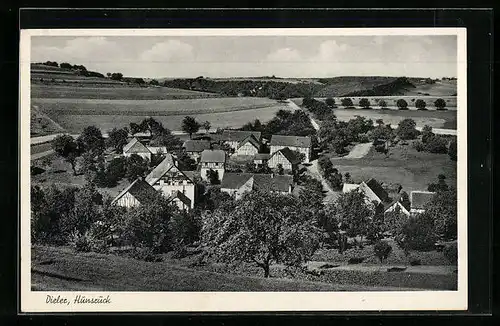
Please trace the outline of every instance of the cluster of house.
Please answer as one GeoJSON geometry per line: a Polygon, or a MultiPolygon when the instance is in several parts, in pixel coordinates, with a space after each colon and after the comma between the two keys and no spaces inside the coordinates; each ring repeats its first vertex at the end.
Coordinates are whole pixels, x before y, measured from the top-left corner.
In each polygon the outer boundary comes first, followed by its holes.
{"type": "MultiPolygon", "coordinates": [[[[244,156],[253,160],[256,167],[266,165],[272,169],[276,169],[281,165],[284,171],[293,171],[301,161],[296,152],[303,153],[303,162],[309,162],[311,158],[311,139],[307,137],[273,135],[269,143],[270,153],[261,153],[264,142],[260,132],[248,131],[224,130],[222,134],[211,134],[203,139],[189,140],[184,143],[183,148],[185,152],[198,163],[200,176],[204,181],[209,181],[209,172],[216,173],[220,181],[222,191],[239,198],[246,192],[258,189],[285,194],[292,193],[293,187],[293,177],[289,175],[243,173],[226,172],[228,156],[244,156]]],[[[114,200],[117,205],[128,207],[133,207],[138,205],[146,198],[150,197],[152,193],[159,190],[165,196],[176,203],[180,209],[188,210],[194,208],[196,184],[194,180],[195,171],[181,171],[175,156],[167,152],[166,148],[147,146],[147,139],[139,137],[134,137],[123,149],[123,156],[130,156],[134,154],[150,160],[153,155],[160,154],[166,157],[145,179],[137,179],[119,194],[114,200]]]]}
{"type": "Polygon", "coordinates": [[[375,203],[382,206],[384,213],[393,212],[400,212],[409,217],[417,214],[425,213],[425,207],[435,194],[434,192],[422,191],[411,191],[410,194],[409,203],[404,203],[401,193],[401,189],[395,197],[391,199],[388,193],[377,180],[372,178],[367,181],[356,184],[344,183],[342,192],[345,193],[352,191],[361,191],[365,196],[367,203],[375,203]]]}

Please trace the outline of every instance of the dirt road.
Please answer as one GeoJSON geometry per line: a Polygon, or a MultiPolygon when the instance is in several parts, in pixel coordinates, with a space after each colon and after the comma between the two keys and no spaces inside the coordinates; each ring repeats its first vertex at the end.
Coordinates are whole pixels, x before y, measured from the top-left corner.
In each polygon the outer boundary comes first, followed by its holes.
{"type": "Polygon", "coordinates": [[[373,144],[371,142],[369,143],[363,143],[355,145],[351,150],[348,155],[342,157],[334,158],[332,159],[341,159],[339,158],[346,159],[358,159],[363,157],[368,154],[373,144]]]}

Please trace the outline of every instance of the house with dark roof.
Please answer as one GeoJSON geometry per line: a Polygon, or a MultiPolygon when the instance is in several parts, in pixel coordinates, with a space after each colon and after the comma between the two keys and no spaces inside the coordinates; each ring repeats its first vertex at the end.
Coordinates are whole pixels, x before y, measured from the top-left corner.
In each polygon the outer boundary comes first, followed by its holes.
{"type": "Polygon", "coordinates": [[[208,171],[212,170],[217,172],[220,180],[222,180],[224,176],[226,161],[226,152],[222,150],[204,150],[201,154],[200,164],[200,168],[201,178],[206,181],[208,181],[208,171]]]}
{"type": "Polygon", "coordinates": [[[260,142],[256,139],[254,135],[250,135],[244,139],[240,142],[238,144],[236,149],[234,153],[234,155],[248,156],[253,156],[259,152],[260,148],[260,142]]]}
{"type": "Polygon", "coordinates": [[[127,187],[117,196],[113,199],[112,204],[128,208],[136,207],[146,202],[157,194],[156,190],[148,183],[140,178],[138,178],[127,187]]]}
{"type": "Polygon", "coordinates": [[[268,161],[271,155],[267,153],[256,153],[253,158],[253,162],[256,168],[260,168],[268,164],[268,161]]]}
{"type": "Polygon", "coordinates": [[[424,191],[413,191],[410,193],[410,197],[411,207],[410,211],[411,215],[424,213],[426,205],[430,202],[435,194],[434,192],[424,191]]]}
{"type": "Polygon", "coordinates": [[[295,170],[300,163],[300,160],[296,152],[287,147],[285,147],[273,153],[270,157],[268,161],[268,165],[270,168],[277,169],[280,163],[285,171],[291,171],[295,170]]]}
{"type": "Polygon", "coordinates": [[[226,173],[221,184],[221,190],[238,199],[245,193],[254,190],[268,191],[283,194],[291,194],[293,190],[293,177],[288,175],[261,174],[243,173],[226,173]]]}
{"type": "Polygon", "coordinates": [[[391,202],[391,200],[386,190],[381,186],[379,182],[372,178],[367,181],[359,184],[353,184],[343,183],[343,193],[354,191],[359,191],[363,192],[366,197],[367,202],[371,203],[374,202],[378,205],[379,204],[383,204],[385,205],[391,202]]]}
{"type": "Polygon", "coordinates": [[[195,181],[187,174],[180,170],[175,159],[171,154],[167,154],[164,160],[157,166],[153,169],[145,179],[145,181],[155,189],[161,191],[162,194],[168,198],[172,198],[180,209],[189,209],[194,208],[195,200],[195,181]],[[189,198],[189,205],[187,205],[184,197],[189,198]],[[179,191],[183,196],[178,195],[179,191]]]}
{"type": "MultiPolygon", "coordinates": [[[[227,145],[231,152],[233,152],[237,155],[237,151],[240,145],[245,145],[240,143],[244,142],[247,144],[240,152],[244,153],[246,149],[253,151],[251,148],[255,146],[255,140],[258,145],[257,148],[257,152],[260,147],[261,137],[261,132],[255,131],[251,131],[233,130],[227,129],[222,132],[219,138],[220,143],[227,145]],[[253,141],[247,138],[253,135],[253,141]]],[[[247,153],[243,155],[248,155],[247,153]]]]}
{"type": "Polygon", "coordinates": [[[184,142],[183,147],[184,151],[193,159],[197,162],[199,162],[201,155],[201,154],[204,150],[208,150],[211,149],[211,142],[208,140],[186,140],[188,141],[184,142]]]}
{"type": "Polygon", "coordinates": [[[398,193],[394,199],[389,203],[385,205],[384,206],[384,215],[390,212],[396,212],[401,213],[409,217],[411,215],[410,212],[410,206],[406,207],[402,199],[401,193],[398,193]]]}
{"type": "Polygon", "coordinates": [[[270,149],[271,154],[280,150],[287,147],[291,150],[300,152],[304,154],[306,163],[310,161],[312,148],[311,138],[307,136],[304,137],[300,136],[292,136],[276,135],[272,135],[270,143],[270,149]]]}
{"type": "Polygon", "coordinates": [[[134,154],[138,155],[145,159],[151,160],[153,155],[162,155],[167,153],[167,148],[163,146],[148,146],[142,141],[136,137],[133,137],[123,148],[123,154],[125,157],[129,157],[134,154]]]}

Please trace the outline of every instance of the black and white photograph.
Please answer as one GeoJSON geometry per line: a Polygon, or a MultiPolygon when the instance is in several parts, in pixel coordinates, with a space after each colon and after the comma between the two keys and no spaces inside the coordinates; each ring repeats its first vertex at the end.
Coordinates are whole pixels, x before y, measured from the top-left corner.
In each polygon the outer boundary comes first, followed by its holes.
{"type": "Polygon", "coordinates": [[[298,309],[379,309],[381,302],[391,302],[390,309],[445,309],[465,309],[467,304],[467,250],[466,89],[465,30],[456,28],[392,29],[359,28],[355,29],[289,29],[27,30],[21,34],[21,154],[22,166],[21,257],[23,305],[32,311],[145,310],[169,311],[298,309]],[[133,297],[135,308],[124,305],[133,297]]]}

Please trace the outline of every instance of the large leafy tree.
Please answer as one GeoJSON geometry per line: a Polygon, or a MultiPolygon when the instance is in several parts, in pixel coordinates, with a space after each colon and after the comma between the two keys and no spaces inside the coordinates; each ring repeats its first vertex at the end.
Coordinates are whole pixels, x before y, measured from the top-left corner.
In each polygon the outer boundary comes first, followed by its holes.
{"type": "Polygon", "coordinates": [[[124,145],[125,146],[127,144],[128,140],[128,135],[129,133],[127,128],[117,129],[118,128],[114,128],[109,132],[108,136],[109,136],[107,141],[108,145],[109,146],[114,148],[117,153],[121,153],[124,145]]]}
{"type": "Polygon", "coordinates": [[[405,140],[414,139],[418,136],[419,132],[416,128],[416,124],[414,120],[412,119],[407,118],[399,122],[397,130],[397,134],[401,139],[405,140]]]}
{"type": "Polygon", "coordinates": [[[264,270],[264,277],[270,277],[270,266],[273,262],[280,263],[290,266],[300,266],[311,258],[322,237],[322,233],[315,220],[311,218],[297,200],[292,196],[255,191],[246,194],[241,200],[236,201],[232,210],[222,209],[216,209],[212,214],[207,214],[203,217],[202,240],[209,250],[209,253],[221,261],[232,263],[251,262],[264,270]]]}
{"type": "Polygon", "coordinates": [[[192,138],[192,134],[198,132],[200,128],[200,124],[194,118],[190,116],[187,116],[183,119],[182,124],[182,130],[187,133],[189,134],[190,138],[192,138]]]}
{"type": "Polygon", "coordinates": [[[132,182],[138,177],[144,177],[147,171],[148,171],[148,167],[149,163],[147,159],[144,159],[140,156],[136,154],[132,154],[127,160],[126,165],[126,171],[125,175],[130,182],[132,182]]]}
{"type": "Polygon", "coordinates": [[[375,216],[375,205],[367,202],[363,193],[355,190],[350,192],[341,194],[336,201],[332,210],[334,211],[336,216],[340,223],[340,228],[346,232],[348,236],[354,237],[358,236],[362,237],[367,235],[371,219],[375,216]]]}
{"type": "Polygon", "coordinates": [[[72,136],[68,135],[59,135],[52,141],[51,145],[54,151],[66,161],[71,164],[72,169],[75,176],[77,174],[76,169],[76,161],[77,157],[81,154],[81,150],[77,143],[72,136]]]}
{"type": "Polygon", "coordinates": [[[400,100],[397,100],[396,104],[399,110],[407,110],[408,105],[407,101],[403,99],[398,99],[400,100]]]}
{"type": "Polygon", "coordinates": [[[455,240],[457,236],[457,193],[455,188],[451,188],[448,190],[442,191],[438,191],[427,205],[424,214],[434,221],[434,230],[435,234],[446,240],[455,240]]]}
{"type": "Polygon", "coordinates": [[[444,110],[446,106],[446,101],[444,99],[440,98],[438,98],[434,103],[435,107],[439,110],[444,110]]]}
{"type": "Polygon", "coordinates": [[[95,126],[89,126],[85,128],[77,139],[77,141],[81,149],[86,152],[90,152],[96,155],[103,154],[105,147],[105,142],[100,129],[95,126]]]}

